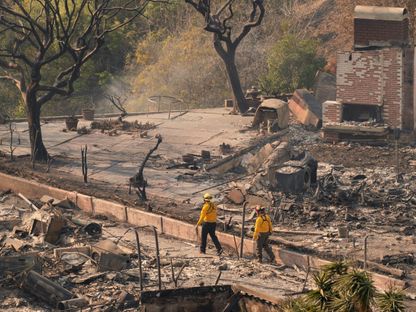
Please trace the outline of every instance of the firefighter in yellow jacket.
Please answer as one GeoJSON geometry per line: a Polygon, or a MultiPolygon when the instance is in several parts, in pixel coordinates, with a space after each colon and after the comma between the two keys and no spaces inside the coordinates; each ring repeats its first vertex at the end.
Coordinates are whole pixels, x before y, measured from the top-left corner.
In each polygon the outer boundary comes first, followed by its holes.
{"type": "Polygon", "coordinates": [[[258,260],[261,264],[263,258],[262,255],[263,247],[265,250],[269,257],[271,262],[274,263],[275,257],[269,244],[269,237],[272,232],[272,223],[270,217],[265,213],[265,208],[256,205],[256,209],[257,216],[253,238],[257,243],[257,254],[258,260]]]}
{"type": "Polygon", "coordinates": [[[203,196],[204,200],[204,204],[201,211],[199,220],[195,228],[202,224],[201,243],[200,252],[205,254],[206,250],[207,240],[208,234],[209,234],[217,250],[217,256],[221,255],[223,251],[222,247],[215,233],[216,229],[217,213],[217,209],[216,205],[212,201],[212,196],[208,193],[203,196]]]}

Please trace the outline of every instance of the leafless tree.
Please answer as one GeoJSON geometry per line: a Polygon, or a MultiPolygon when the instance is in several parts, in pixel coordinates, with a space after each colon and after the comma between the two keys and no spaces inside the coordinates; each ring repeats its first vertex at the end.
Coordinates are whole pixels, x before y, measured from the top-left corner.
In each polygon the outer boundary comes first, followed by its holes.
{"type": "Polygon", "coordinates": [[[249,33],[254,28],[261,24],[265,14],[265,9],[263,4],[263,0],[251,0],[251,11],[248,18],[237,35],[233,34],[234,27],[231,23],[234,16],[233,5],[236,1],[234,0],[225,0],[223,4],[219,6],[218,10],[213,12],[214,5],[211,0],[185,0],[185,2],[193,6],[200,14],[204,16],[206,24],[205,29],[207,31],[213,33],[214,48],[225,64],[230,83],[240,112],[243,113],[247,111],[248,106],[244,96],[239,75],[237,68],[235,59],[238,46],[241,42],[249,33]]]}
{"type": "Polygon", "coordinates": [[[36,151],[36,155],[32,155],[36,160],[47,161],[48,154],[43,142],[40,121],[41,107],[56,95],[67,96],[74,92],[74,83],[80,76],[82,66],[96,54],[104,44],[106,36],[131,22],[142,13],[147,4],[158,0],[0,0],[0,78],[12,81],[20,91],[23,100],[26,105],[28,119],[31,150],[36,151]],[[57,73],[51,78],[52,73],[57,73]]]}
{"type": "Polygon", "coordinates": [[[125,108],[124,109],[124,104],[125,104],[128,98],[120,95],[115,95],[105,94],[104,97],[114,106],[121,112],[121,118],[125,117],[128,114],[125,108]]]}
{"type": "Polygon", "coordinates": [[[139,197],[139,199],[143,201],[147,201],[146,186],[147,188],[147,181],[144,177],[144,168],[152,153],[157,150],[157,149],[162,142],[162,136],[158,134],[157,136],[156,134],[157,141],[156,145],[152,148],[149,151],[143,160],[140,166],[138,171],[134,176],[129,179],[129,194],[131,194],[131,188],[132,186],[136,188],[136,192],[139,197]]]}

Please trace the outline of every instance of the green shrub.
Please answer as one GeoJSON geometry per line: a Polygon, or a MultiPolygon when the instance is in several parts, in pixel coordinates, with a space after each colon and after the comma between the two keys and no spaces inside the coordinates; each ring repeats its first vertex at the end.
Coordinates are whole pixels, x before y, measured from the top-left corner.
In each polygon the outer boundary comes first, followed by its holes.
{"type": "Polygon", "coordinates": [[[273,94],[290,93],[299,88],[312,88],[315,75],[318,69],[322,68],[325,64],[325,59],[317,55],[318,41],[311,39],[300,39],[292,34],[286,34],[273,46],[267,58],[268,71],[259,81],[262,90],[268,94],[273,94]]]}

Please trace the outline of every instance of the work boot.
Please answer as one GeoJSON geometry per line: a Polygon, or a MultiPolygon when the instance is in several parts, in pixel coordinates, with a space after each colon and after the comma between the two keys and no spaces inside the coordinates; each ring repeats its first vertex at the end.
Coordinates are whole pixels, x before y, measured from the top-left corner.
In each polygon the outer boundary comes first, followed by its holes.
{"type": "Polygon", "coordinates": [[[217,256],[219,256],[223,253],[223,249],[222,248],[217,251],[217,256]]]}

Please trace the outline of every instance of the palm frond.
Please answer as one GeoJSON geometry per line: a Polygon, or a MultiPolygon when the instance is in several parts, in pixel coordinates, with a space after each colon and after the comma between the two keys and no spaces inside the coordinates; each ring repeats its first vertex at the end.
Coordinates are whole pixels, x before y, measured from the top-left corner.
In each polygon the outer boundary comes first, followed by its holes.
{"type": "Polygon", "coordinates": [[[314,307],[320,311],[325,311],[328,304],[332,299],[334,295],[332,289],[334,282],[331,277],[331,275],[323,271],[321,271],[313,274],[313,278],[316,288],[316,289],[310,291],[306,294],[305,299],[306,303],[310,305],[308,306],[314,307]]]}
{"type": "Polygon", "coordinates": [[[404,312],[405,310],[405,306],[404,302],[405,296],[402,290],[391,288],[390,289],[378,295],[376,299],[376,303],[378,308],[379,308],[380,312],[404,312]]]}
{"type": "Polygon", "coordinates": [[[306,301],[304,297],[299,297],[295,298],[291,297],[284,301],[281,305],[281,311],[284,312],[319,312],[322,310],[319,310],[314,307],[309,305],[306,301]]]}
{"type": "Polygon", "coordinates": [[[328,306],[330,311],[345,312],[357,312],[356,308],[352,299],[348,294],[344,294],[339,297],[334,299],[328,306]]]}
{"type": "Polygon", "coordinates": [[[334,277],[344,275],[347,273],[350,267],[349,263],[345,261],[338,261],[326,265],[322,267],[322,271],[327,273],[332,277],[334,277]]]}
{"type": "Polygon", "coordinates": [[[363,271],[354,270],[338,278],[334,285],[334,290],[340,294],[346,294],[346,297],[350,298],[359,311],[363,312],[367,312],[371,311],[371,307],[374,302],[376,294],[376,289],[370,276],[367,272],[363,271]]]}

